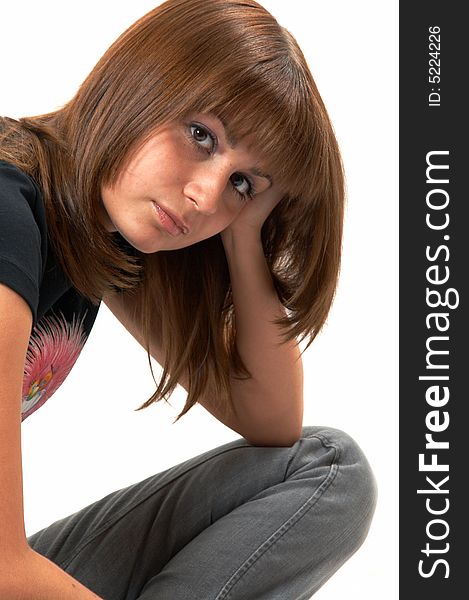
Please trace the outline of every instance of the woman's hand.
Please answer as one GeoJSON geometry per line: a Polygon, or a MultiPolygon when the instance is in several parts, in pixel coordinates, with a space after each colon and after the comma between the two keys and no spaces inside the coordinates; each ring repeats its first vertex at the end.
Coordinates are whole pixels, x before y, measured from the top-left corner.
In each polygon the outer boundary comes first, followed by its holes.
{"type": "Polygon", "coordinates": [[[258,236],[265,221],[274,208],[280,201],[284,195],[283,191],[273,186],[263,192],[258,194],[251,199],[247,201],[232,223],[224,230],[220,233],[224,244],[234,236],[242,236],[246,233],[252,235],[253,233],[258,236]]]}

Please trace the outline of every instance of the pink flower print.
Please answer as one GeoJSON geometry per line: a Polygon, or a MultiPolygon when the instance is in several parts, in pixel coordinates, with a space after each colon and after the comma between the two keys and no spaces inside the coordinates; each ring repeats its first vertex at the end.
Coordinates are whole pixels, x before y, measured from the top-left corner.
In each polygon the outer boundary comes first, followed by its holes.
{"type": "Polygon", "coordinates": [[[71,323],[66,321],[62,314],[60,319],[55,316],[45,317],[36,325],[31,336],[25,362],[22,397],[22,421],[46,402],[60,386],[69,374],[77,359],[87,339],[87,334],[83,328],[84,314],[81,320],[74,319],[71,323]]]}

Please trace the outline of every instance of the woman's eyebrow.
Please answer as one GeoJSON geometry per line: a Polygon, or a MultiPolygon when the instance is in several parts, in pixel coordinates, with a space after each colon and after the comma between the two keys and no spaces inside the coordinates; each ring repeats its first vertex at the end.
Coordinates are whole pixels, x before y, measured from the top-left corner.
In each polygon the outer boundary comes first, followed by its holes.
{"type": "Polygon", "coordinates": [[[253,174],[259,177],[264,178],[268,180],[270,184],[269,186],[270,188],[273,184],[273,178],[268,174],[263,172],[257,168],[253,166],[250,170],[253,174]]]}
{"type": "MultiPolygon", "coordinates": [[[[237,144],[237,140],[233,133],[230,129],[226,122],[221,118],[218,115],[217,118],[223,126],[225,134],[226,139],[229,145],[234,150],[237,144]]],[[[262,171],[256,167],[249,169],[253,174],[259,177],[267,179],[270,184],[269,188],[273,185],[273,180],[272,176],[262,171]]]]}
{"type": "Polygon", "coordinates": [[[229,145],[232,149],[234,149],[238,142],[237,138],[234,135],[227,124],[221,117],[217,116],[216,117],[220,122],[224,128],[225,136],[229,145]]]}

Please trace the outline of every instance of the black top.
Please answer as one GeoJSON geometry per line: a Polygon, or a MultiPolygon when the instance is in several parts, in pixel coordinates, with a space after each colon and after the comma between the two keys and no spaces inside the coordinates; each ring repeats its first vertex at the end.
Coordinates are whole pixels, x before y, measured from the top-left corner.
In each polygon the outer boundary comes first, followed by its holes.
{"type": "Polygon", "coordinates": [[[0,160],[0,283],[5,284],[23,297],[30,307],[33,315],[33,326],[24,370],[22,416],[23,420],[42,405],[61,385],[74,365],[90,333],[100,306],[95,305],[76,290],[59,265],[48,237],[45,208],[41,192],[34,180],[16,166],[0,160]]]}

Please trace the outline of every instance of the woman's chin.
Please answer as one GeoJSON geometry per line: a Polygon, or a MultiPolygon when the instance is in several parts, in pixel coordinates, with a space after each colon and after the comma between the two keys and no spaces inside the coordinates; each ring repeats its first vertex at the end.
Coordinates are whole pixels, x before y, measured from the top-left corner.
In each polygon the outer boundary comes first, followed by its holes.
{"type": "Polygon", "coordinates": [[[158,231],[154,229],[149,235],[142,235],[141,231],[136,233],[131,232],[118,228],[115,230],[134,248],[140,252],[147,254],[154,253],[163,249],[161,241],[159,238],[160,236],[158,231]]]}

